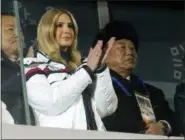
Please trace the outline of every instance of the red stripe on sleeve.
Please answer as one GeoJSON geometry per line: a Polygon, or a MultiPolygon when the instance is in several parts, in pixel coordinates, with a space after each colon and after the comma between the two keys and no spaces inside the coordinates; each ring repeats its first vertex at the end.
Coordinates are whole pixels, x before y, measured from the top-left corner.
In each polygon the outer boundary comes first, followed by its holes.
{"type": "Polygon", "coordinates": [[[40,68],[36,67],[37,68],[30,69],[30,70],[26,72],[26,76],[28,76],[34,73],[39,73],[43,72],[40,68]]]}

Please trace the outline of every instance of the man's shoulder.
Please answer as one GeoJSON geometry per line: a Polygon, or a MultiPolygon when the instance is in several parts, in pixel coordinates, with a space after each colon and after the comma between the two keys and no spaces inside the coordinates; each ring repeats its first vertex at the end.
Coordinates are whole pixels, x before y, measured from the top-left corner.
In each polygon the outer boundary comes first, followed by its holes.
{"type": "Polygon", "coordinates": [[[146,87],[149,89],[156,90],[154,91],[162,92],[162,89],[159,88],[155,86],[148,83],[145,83],[146,87]]]}
{"type": "Polygon", "coordinates": [[[135,79],[139,79],[143,81],[146,87],[149,92],[151,91],[156,92],[161,92],[159,93],[163,92],[162,93],[164,92],[159,88],[155,86],[148,83],[144,82],[144,80],[142,80],[139,76],[132,74],[132,77],[135,77],[135,79]]]}
{"type": "Polygon", "coordinates": [[[144,81],[142,78],[134,74],[131,75],[132,79],[137,79],[138,81],[138,79],[142,82],[143,82],[147,90],[151,97],[152,96],[153,97],[164,96],[164,95],[163,91],[159,88],[155,86],[145,82],[144,81]]]}
{"type": "Polygon", "coordinates": [[[151,97],[164,97],[165,96],[163,90],[153,85],[146,83],[146,86],[149,92],[151,97]]]}
{"type": "Polygon", "coordinates": [[[161,102],[163,100],[165,100],[165,95],[162,89],[159,88],[153,85],[146,83],[145,82],[146,86],[146,87],[149,93],[151,99],[154,104],[159,104],[156,102],[158,102],[160,98],[161,102]]]}

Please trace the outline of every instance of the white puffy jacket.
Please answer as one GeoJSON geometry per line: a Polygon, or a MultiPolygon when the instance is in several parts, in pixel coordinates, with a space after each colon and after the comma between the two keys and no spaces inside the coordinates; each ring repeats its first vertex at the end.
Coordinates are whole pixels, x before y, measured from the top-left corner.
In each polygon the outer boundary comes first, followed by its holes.
{"type": "Polygon", "coordinates": [[[112,85],[112,83],[108,67],[103,72],[96,74],[96,81],[92,81],[92,80],[88,72],[83,68],[79,68],[76,72],[71,75],[68,73],[65,65],[50,60],[44,55],[38,52],[36,58],[25,58],[24,61],[25,71],[27,83],[26,84],[27,88],[28,100],[29,104],[33,109],[36,119],[37,125],[41,126],[56,127],[74,129],[79,129],[86,130],[87,126],[82,94],[85,88],[89,85],[94,85],[94,92],[93,96],[91,100],[95,118],[98,130],[105,130],[104,124],[100,119],[104,117],[112,114],[117,108],[118,100],[112,85]]]}
{"type": "Polygon", "coordinates": [[[1,113],[2,120],[1,118],[2,123],[14,124],[14,120],[10,113],[7,109],[6,105],[2,100],[1,103],[1,111],[2,115],[1,113]]]}

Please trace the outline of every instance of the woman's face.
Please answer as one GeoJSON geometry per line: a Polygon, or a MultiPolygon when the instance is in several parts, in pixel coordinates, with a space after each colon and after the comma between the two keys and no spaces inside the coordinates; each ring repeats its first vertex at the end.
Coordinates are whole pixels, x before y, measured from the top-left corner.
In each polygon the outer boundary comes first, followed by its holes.
{"type": "Polygon", "coordinates": [[[64,14],[60,15],[60,16],[58,20],[55,24],[55,38],[57,42],[60,47],[61,51],[65,51],[63,52],[67,51],[68,48],[71,47],[72,44],[74,40],[75,36],[74,30],[74,26],[71,19],[70,18],[67,14],[64,14]]]}

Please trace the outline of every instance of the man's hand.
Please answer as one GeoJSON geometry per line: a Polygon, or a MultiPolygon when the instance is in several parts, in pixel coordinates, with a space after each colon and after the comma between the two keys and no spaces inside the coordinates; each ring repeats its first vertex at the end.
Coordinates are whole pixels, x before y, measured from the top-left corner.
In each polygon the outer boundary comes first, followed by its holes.
{"type": "Polygon", "coordinates": [[[155,122],[157,123],[152,123],[147,126],[147,130],[146,130],[145,134],[160,135],[165,135],[165,132],[164,134],[162,127],[163,129],[163,124],[160,122],[155,122]]]}

